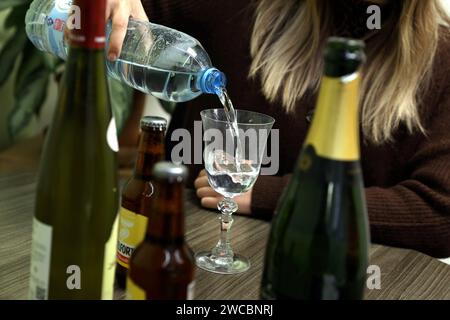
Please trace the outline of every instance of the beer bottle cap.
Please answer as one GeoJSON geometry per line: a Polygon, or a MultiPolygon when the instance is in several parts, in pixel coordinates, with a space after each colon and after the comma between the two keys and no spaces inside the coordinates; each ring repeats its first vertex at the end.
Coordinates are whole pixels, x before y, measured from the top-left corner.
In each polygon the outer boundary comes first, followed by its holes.
{"type": "Polygon", "coordinates": [[[158,129],[165,130],[167,127],[167,120],[161,117],[151,116],[146,116],[142,118],[140,123],[141,129],[158,129]]]}
{"type": "Polygon", "coordinates": [[[153,169],[153,175],[154,179],[159,180],[167,180],[170,182],[176,182],[180,183],[187,179],[188,173],[187,168],[183,165],[177,165],[171,162],[163,161],[156,164],[153,169]]]}

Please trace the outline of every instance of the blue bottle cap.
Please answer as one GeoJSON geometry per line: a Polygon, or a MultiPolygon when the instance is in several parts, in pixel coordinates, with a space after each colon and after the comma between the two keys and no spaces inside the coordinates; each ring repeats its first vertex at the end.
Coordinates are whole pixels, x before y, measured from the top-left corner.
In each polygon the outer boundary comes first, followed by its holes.
{"type": "Polygon", "coordinates": [[[198,81],[198,87],[203,93],[216,94],[220,88],[226,88],[226,77],[224,73],[215,68],[210,68],[205,70],[201,76],[198,81]]]}

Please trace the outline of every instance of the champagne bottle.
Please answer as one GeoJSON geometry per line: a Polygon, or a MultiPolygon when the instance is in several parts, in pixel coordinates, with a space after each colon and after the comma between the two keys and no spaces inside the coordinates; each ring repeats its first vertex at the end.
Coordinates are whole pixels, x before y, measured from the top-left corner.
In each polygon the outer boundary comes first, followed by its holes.
{"type": "Polygon", "coordinates": [[[266,254],[261,293],[261,297],[267,299],[318,299],[322,300],[355,299],[363,298],[367,264],[369,239],[368,222],[360,164],[358,108],[359,100],[360,76],[359,70],[364,60],[364,45],[361,41],[339,38],[329,38],[325,52],[325,68],[313,121],[300,155],[292,178],[279,203],[272,226],[266,254]]]}
{"type": "Polygon", "coordinates": [[[116,172],[117,168],[115,153],[118,149],[116,127],[111,112],[107,85],[104,48],[105,44],[105,24],[106,0],[75,0],[74,5],[78,6],[80,26],[70,31],[70,51],[63,79],[59,91],[58,104],[46,142],[42,158],[37,191],[33,226],[30,289],[30,299],[112,299],[115,267],[115,253],[117,234],[118,193],[116,172]]]}

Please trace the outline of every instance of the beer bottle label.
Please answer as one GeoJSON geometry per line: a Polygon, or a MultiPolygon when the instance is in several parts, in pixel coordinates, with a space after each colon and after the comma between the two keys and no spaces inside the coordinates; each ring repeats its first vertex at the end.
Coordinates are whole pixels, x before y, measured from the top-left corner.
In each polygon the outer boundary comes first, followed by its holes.
{"type": "Polygon", "coordinates": [[[146,295],[145,291],[135,284],[133,280],[129,277],[127,277],[126,290],[126,299],[129,300],[146,300],[146,295]]]}
{"type": "Polygon", "coordinates": [[[106,242],[105,247],[103,262],[103,270],[102,289],[102,293],[101,300],[112,300],[114,292],[114,285],[115,269],[116,265],[115,260],[115,251],[117,240],[118,227],[118,223],[119,217],[117,216],[115,220],[109,240],[106,242]]]}
{"type": "Polygon", "coordinates": [[[129,260],[132,254],[135,249],[144,239],[148,220],[145,216],[135,213],[121,206],[120,212],[119,237],[117,245],[117,263],[126,268],[129,268],[129,260]]]}
{"type": "Polygon", "coordinates": [[[33,223],[32,239],[31,262],[31,269],[29,291],[29,299],[34,300],[44,300],[48,299],[48,293],[49,281],[51,254],[52,232],[52,226],[45,224],[34,218],[33,223]]]}

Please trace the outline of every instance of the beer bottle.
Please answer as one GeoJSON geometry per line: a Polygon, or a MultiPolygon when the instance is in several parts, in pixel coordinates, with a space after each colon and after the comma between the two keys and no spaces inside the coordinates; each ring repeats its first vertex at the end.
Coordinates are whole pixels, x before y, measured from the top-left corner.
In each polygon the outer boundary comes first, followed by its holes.
{"type": "Polygon", "coordinates": [[[359,160],[360,156],[358,111],[360,82],[360,68],[365,58],[363,42],[340,38],[330,38],[325,53],[325,68],[313,121],[302,150],[292,178],[279,203],[272,226],[265,259],[261,297],[267,299],[317,299],[321,300],[354,299],[362,299],[363,295],[368,257],[369,234],[363,182],[359,160]]]}
{"type": "Polygon", "coordinates": [[[40,168],[33,225],[30,288],[30,299],[112,299],[115,267],[115,249],[117,241],[117,217],[119,202],[118,195],[116,154],[118,146],[115,120],[112,116],[106,78],[105,55],[105,24],[106,0],[89,1],[85,0],[73,0],[74,18],[79,24],[72,29],[69,36],[70,46],[69,55],[63,79],[59,91],[58,103],[46,141],[40,168]]]}
{"type": "Polygon", "coordinates": [[[122,202],[120,211],[119,232],[117,247],[117,254],[116,279],[118,286],[125,289],[127,271],[129,266],[129,260],[137,245],[141,243],[145,235],[147,224],[147,218],[146,213],[141,211],[143,200],[151,198],[154,191],[154,187],[152,183],[152,170],[154,165],[158,162],[164,160],[164,136],[167,126],[167,122],[164,118],[147,116],[142,119],[140,124],[141,132],[138,148],[138,154],[133,176],[126,184],[122,192],[122,202]]]}
{"type": "Polygon", "coordinates": [[[130,262],[130,267],[127,280],[127,298],[134,300],[180,300],[193,299],[194,273],[195,268],[193,254],[184,239],[184,182],[187,177],[187,170],[184,166],[180,166],[167,162],[160,162],[154,166],[153,175],[155,190],[154,197],[144,205],[144,212],[150,217],[145,238],[132,255],[130,262]]]}

